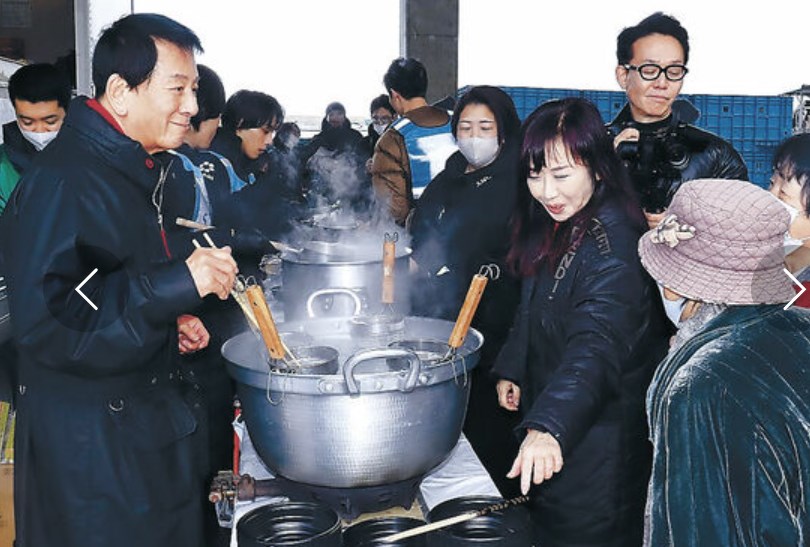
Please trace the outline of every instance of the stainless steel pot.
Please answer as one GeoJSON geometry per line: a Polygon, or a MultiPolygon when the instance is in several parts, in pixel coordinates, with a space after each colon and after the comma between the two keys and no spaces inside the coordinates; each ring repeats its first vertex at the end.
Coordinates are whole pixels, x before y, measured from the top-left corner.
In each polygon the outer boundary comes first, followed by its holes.
{"type": "MultiPolygon", "coordinates": [[[[221,349],[236,382],[245,420],[256,451],[272,471],[288,479],[312,485],[339,488],[351,488],[381,485],[419,477],[443,461],[459,440],[470,388],[468,373],[476,364],[483,337],[472,328],[455,357],[451,361],[425,364],[411,350],[385,347],[395,339],[381,342],[378,338],[353,338],[350,318],[284,324],[284,331],[299,330],[312,336],[318,343],[337,348],[341,357],[341,372],[335,375],[299,375],[270,372],[257,338],[251,333],[244,333],[227,341],[221,349]],[[408,362],[407,368],[390,370],[386,363],[399,363],[408,362]]],[[[449,338],[454,325],[448,321],[406,316],[404,331],[396,336],[404,339],[449,338]]]]}
{"type": "Polygon", "coordinates": [[[4,343],[11,338],[11,327],[8,296],[6,283],[4,277],[0,275],[0,344],[4,343]]]}
{"type": "MultiPolygon", "coordinates": [[[[381,309],[383,270],[382,257],[378,246],[368,250],[356,249],[353,254],[306,251],[299,253],[287,253],[283,254],[282,279],[282,299],[284,306],[285,317],[289,320],[323,317],[343,317],[376,313],[381,309]]],[[[393,312],[406,316],[410,310],[408,263],[411,248],[397,248],[394,271],[394,292],[396,296],[393,312]]]]}

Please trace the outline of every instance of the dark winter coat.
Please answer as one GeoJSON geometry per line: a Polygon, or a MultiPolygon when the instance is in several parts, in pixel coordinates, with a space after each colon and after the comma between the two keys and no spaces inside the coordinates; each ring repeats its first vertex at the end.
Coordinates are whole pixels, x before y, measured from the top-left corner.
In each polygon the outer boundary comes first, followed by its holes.
{"type": "Polygon", "coordinates": [[[520,385],[523,416],[520,432],[530,429],[551,433],[561,446],[564,463],[562,471],[532,490],[535,523],[543,546],[571,545],[628,546],[641,544],[645,493],[651,457],[644,412],[644,396],[655,365],[666,352],[666,340],[651,337],[653,293],[636,251],[640,230],[633,225],[620,205],[603,203],[577,249],[571,249],[551,270],[543,265],[537,275],[523,281],[520,306],[513,327],[494,367],[494,375],[520,385]]]}
{"type": "Polygon", "coordinates": [[[413,277],[411,290],[413,314],[455,320],[463,303],[472,278],[483,265],[495,264],[500,268],[501,277],[488,283],[471,325],[484,334],[484,345],[473,378],[464,431],[480,459],[503,495],[515,495],[515,481],[505,479],[518,446],[511,431],[517,424],[517,417],[498,406],[495,385],[490,375],[492,363],[505,339],[515,312],[519,295],[519,282],[505,268],[505,258],[510,238],[509,219],[515,208],[519,181],[517,144],[506,146],[493,163],[471,173],[464,173],[469,163],[459,151],[448,159],[445,169],[429,184],[416,204],[411,224],[413,256],[419,267],[418,273],[413,277]],[[443,267],[449,271],[441,275],[436,275],[443,267]]]}
{"type": "Polygon", "coordinates": [[[10,161],[17,171],[21,174],[28,168],[33,161],[37,153],[36,148],[29,142],[24,137],[16,121],[6,123],[2,126],[3,136],[3,145],[10,161]]]}
{"type": "Polygon", "coordinates": [[[710,545],[737,547],[805,545],[810,534],[810,498],[806,495],[810,478],[810,439],[807,432],[810,421],[810,312],[795,307],[786,311],[782,305],[730,307],[706,324],[695,336],[676,348],[658,368],[649,391],[648,411],[655,452],[650,492],[652,498],[651,545],[672,545],[691,547],[710,545]]]}
{"type": "Polygon", "coordinates": [[[259,230],[268,239],[280,240],[290,229],[290,221],[297,215],[297,209],[285,196],[286,189],[280,181],[275,179],[269,171],[269,158],[265,156],[256,160],[251,160],[241,151],[241,139],[231,132],[220,128],[211,144],[211,150],[227,159],[232,165],[237,176],[248,184],[234,195],[235,216],[238,220],[237,228],[259,230]]]}
{"type": "Polygon", "coordinates": [[[334,128],[324,121],[321,130],[304,149],[302,159],[305,168],[306,186],[310,193],[316,196],[321,196],[331,203],[339,201],[346,207],[359,213],[365,212],[369,207],[372,197],[371,180],[365,166],[367,158],[362,135],[351,127],[348,121],[342,127],[334,128]]]}
{"type": "Polygon", "coordinates": [[[516,145],[506,147],[492,164],[470,173],[465,173],[468,163],[460,151],[455,153],[448,159],[445,169],[429,184],[416,204],[411,224],[413,258],[420,268],[412,292],[413,308],[416,314],[452,320],[456,319],[472,279],[483,265],[498,264],[502,275],[500,279],[488,283],[473,325],[484,330],[486,335],[502,338],[510,327],[519,292],[517,280],[509,275],[504,262],[510,239],[509,219],[515,208],[519,181],[518,168],[518,150],[516,145]],[[450,271],[437,275],[443,268],[450,271]]]}
{"type": "Polygon", "coordinates": [[[137,143],[120,132],[82,97],[74,102],[58,139],[45,149],[17,186],[4,217],[2,248],[7,269],[14,337],[20,354],[15,453],[15,493],[17,545],[23,547],[200,546],[202,479],[194,401],[179,388],[176,316],[192,310],[201,301],[185,262],[167,260],[153,197],[159,198],[163,172],[157,162],[137,143]],[[74,289],[97,267],[97,271],[81,289],[99,309],[93,310],[74,289]]]}
{"type": "Polygon", "coordinates": [[[627,166],[643,208],[651,212],[659,212],[668,206],[677,189],[686,181],[707,178],[748,180],[748,172],[745,164],[739,153],[727,142],[718,136],[687,123],[681,119],[683,109],[675,109],[667,119],[650,124],[637,123],[632,118],[628,104],[607,127],[613,137],[626,128],[632,127],[638,129],[641,134],[640,142],[629,150],[626,143],[620,144],[617,150],[627,166]]]}

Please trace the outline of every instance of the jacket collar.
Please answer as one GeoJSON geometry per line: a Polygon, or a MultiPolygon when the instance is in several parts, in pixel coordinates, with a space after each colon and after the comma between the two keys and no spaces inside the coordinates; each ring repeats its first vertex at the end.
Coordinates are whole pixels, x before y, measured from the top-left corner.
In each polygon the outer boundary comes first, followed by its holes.
{"type": "Polygon", "coordinates": [[[25,171],[33,160],[37,152],[33,145],[25,139],[16,121],[17,120],[6,123],[2,126],[3,140],[3,144],[10,161],[17,171],[21,174],[25,171]]]}
{"type": "Polygon", "coordinates": [[[219,128],[211,144],[210,149],[228,159],[232,164],[237,175],[246,181],[251,171],[251,160],[244,155],[241,148],[242,144],[241,139],[232,132],[223,128],[219,128]]]}
{"type": "Polygon", "coordinates": [[[88,105],[88,97],[77,97],[72,102],[62,130],[75,133],[80,140],[91,148],[101,161],[120,173],[123,177],[134,181],[145,190],[151,192],[154,188],[161,171],[159,163],[145,151],[141,144],[125,135],[117,124],[113,126],[111,122],[97,110],[88,105]]]}
{"type": "MultiPolygon", "coordinates": [[[[694,124],[700,116],[700,112],[686,99],[677,99],[673,102],[671,115],[667,118],[669,127],[681,123],[694,124]]],[[[629,102],[622,109],[609,124],[611,126],[624,126],[633,121],[631,115],[629,102]]]]}

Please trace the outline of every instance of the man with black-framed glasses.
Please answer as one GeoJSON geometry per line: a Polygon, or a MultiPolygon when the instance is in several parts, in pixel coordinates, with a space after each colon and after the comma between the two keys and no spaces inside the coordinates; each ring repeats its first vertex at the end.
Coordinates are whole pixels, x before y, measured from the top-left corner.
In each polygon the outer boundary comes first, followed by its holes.
{"type": "Polygon", "coordinates": [[[634,26],[625,28],[618,36],[616,78],[620,86],[626,92],[628,103],[607,127],[614,137],[614,145],[627,166],[650,227],[655,227],[663,217],[673,195],[684,181],[701,178],[748,180],[747,169],[739,153],[727,142],[718,136],[691,125],[694,119],[677,106],[684,101],[676,101],[688,72],[689,44],[688,33],[674,17],[657,12],[634,26]]]}

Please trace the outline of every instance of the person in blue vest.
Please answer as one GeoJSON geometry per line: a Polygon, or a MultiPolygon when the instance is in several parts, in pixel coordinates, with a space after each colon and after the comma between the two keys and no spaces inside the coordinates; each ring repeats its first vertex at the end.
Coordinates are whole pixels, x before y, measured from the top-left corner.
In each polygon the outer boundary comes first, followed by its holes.
{"type": "Polygon", "coordinates": [[[391,105],[400,117],[380,138],[376,144],[372,161],[372,182],[377,199],[388,211],[395,222],[403,226],[414,207],[415,200],[432,179],[445,168],[446,161],[457,149],[452,133],[450,114],[445,110],[429,105],[425,99],[428,83],[427,72],[423,64],[412,58],[398,58],[391,63],[382,81],[389,95],[391,105]]]}
{"type": "MultiPolygon", "coordinates": [[[[173,256],[188,256],[194,249],[193,240],[207,247],[201,228],[185,222],[177,223],[177,218],[216,227],[205,231],[218,247],[230,246],[241,271],[255,271],[262,255],[272,250],[267,238],[254,229],[248,229],[240,224],[238,194],[248,184],[238,177],[227,159],[208,149],[217,130],[226,103],[224,86],[215,71],[204,65],[197,65],[199,76],[197,91],[198,112],[190,120],[190,127],[180,148],[156,155],[169,171],[160,208],[167,234],[168,246],[173,256]]],[[[242,312],[233,299],[221,300],[209,294],[195,312],[208,334],[208,346],[182,356],[183,379],[199,397],[198,403],[205,412],[198,429],[205,439],[207,451],[203,462],[207,486],[218,471],[232,468],[233,440],[232,418],[235,387],[226,369],[220,349],[227,339],[248,328],[242,312]]],[[[213,505],[204,499],[206,545],[220,545],[221,532],[213,505]]]]}

